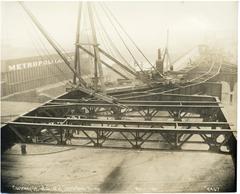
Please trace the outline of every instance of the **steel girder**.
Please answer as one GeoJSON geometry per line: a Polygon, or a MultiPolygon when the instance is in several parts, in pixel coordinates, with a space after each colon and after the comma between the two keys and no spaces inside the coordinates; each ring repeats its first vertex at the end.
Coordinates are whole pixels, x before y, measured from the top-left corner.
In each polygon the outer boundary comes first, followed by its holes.
{"type": "Polygon", "coordinates": [[[97,99],[90,95],[78,90],[73,90],[62,95],[48,102],[5,125],[2,129],[2,141],[29,143],[60,145],[79,145],[99,147],[112,147],[125,148],[148,149],[189,149],[189,145],[197,144],[197,148],[190,146],[190,149],[232,152],[235,148],[235,138],[229,124],[221,110],[221,106],[216,98],[208,96],[199,96],[168,94],[162,94],[158,95],[158,100],[133,100],[118,100],[123,106],[119,106],[97,99]],[[5,137],[13,137],[10,141],[5,137]]]}
{"type": "Polygon", "coordinates": [[[126,94],[121,94],[113,95],[113,96],[122,100],[159,100],[158,96],[163,94],[167,94],[186,95],[190,95],[190,96],[198,94],[199,95],[206,95],[215,96],[221,99],[221,92],[222,90],[221,83],[211,82],[207,82],[203,83],[189,83],[185,85],[171,88],[171,89],[159,91],[157,90],[149,90],[138,92],[133,91],[132,93],[126,94]]]}
{"type": "MultiPolygon", "coordinates": [[[[214,102],[218,100],[216,98],[212,96],[202,95],[197,95],[181,94],[161,93],[149,93],[149,97],[144,98],[130,99],[128,100],[135,101],[214,101],[214,102]]],[[[75,99],[79,100],[81,99],[87,101],[91,99],[93,99],[97,100],[95,97],[85,93],[77,89],[69,91],[67,91],[69,92],[63,95],[56,99],[62,100],[60,99],[75,99]]],[[[128,87],[123,90],[119,89],[123,92],[119,92],[122,94],[124,93],[129,95],[130,97],[135,91],[135,87],[128,87]]],[[[115,94],[119,94],[120,93],[115,90],[117,89],[113,89],[106,92],[113,97],[115,94]]],[[[128,99],[118,99],[118,101],[126,100],[128,99]]]]}
{"type": "Polygon", "coordinates": [[[32,123],[61,123],[73,125],[85,125],[89,126],[92,124],[102,126],[111,126],[109,125],[118,126],[124,126],[122,127],[131,126],[143,126],[152,128],[155,127],[159,127],[170,126],[175,128],[180,127],[184,127],[188,128],[195,127],[201,128],[200,127],[214,128],[229,129],[229,123],[227,122],[210,122],[188,121],[152,121],[130,120],[117,120],[95,119],[87,119],[72,117],[61,117],[63,118],[57,117],[46,117],[24,116],[20,116],[19,118],[15,120],[15,122],[32,123]]]}
{"type": "MultiPolygon", "coordinates": [[[[228,147],[230,146],[229,141],[234,138],[231,130],[227,129],[189,129],[189,127],[185,128],[176,128],[142,127],[124,124],[120,127],[113,124],[97,125],[77,125],[72,122],[67,124],[64,122],[52,123],[54,122],[46,123],[14,122],[10,122],[9,126],[19,139],[20,143],[43,143],[55,145],[64,145],[68,144],[73,145],[86,146],[120,148],[151,149],[181,149],[190,149],[183,146],[186,144],[191,144],[198,143],[198,150],[208,150],[229,153],[228,147]],[[205,144],[205,147],[200,145],[205,144]]],[[[225,125],[220,123],[221,127],[225,125]]],[[[213,126],[213,123],[208,125],[213,126]]]]}
{"type": "Polygon", "coordinates": [[[78,115],[87,118],[97,118],[106,117],[118,119],[126,118],[131,117],[141,117],[147,120],[151,120],[156,116],[166,115],[167,112],[174,120],[180,120],[189,113],[198,115],[204,119],[212,118],[212,120],[219,118],[219,113],[221,113],[221,106],[217,104],[203,104],[205,103],[198,104],[196,103],[192,105],[190,104],[181,104],[181,101],[176,104],[165,104],[147,104],[149,103],[141,104],[126,104],[122,107],[117,106],[113,104],[101,103],[68,103],[53,105],[46,104],[39,107],[34,111],[27,114],[29,116],[65,117],[68,115],[78,115]]]}

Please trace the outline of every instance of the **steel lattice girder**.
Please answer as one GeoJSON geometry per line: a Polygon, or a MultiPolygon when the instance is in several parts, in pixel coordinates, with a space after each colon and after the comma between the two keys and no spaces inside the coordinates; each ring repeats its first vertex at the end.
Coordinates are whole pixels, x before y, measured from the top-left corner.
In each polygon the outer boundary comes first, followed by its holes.
{"type": "Polygon", "coordinates": [[[113,95],[113,96],[123,100],[159,100],[158,96],[162,94],[168,94],[187,95],[204,94],[210,95],[213,96],[217,96],[220,100],[221,98],[221,83],[211,83],[205,82],[207,83],[195,83],[188,86],[186,86],[176,87],[168,90],[164,90],[159,92],[157,91],[153,91],[135,92],[134,91],[131,93],[127,94],[113,95]]]}
{"type": "Polygon", "coordinates": [[[44,143],[65,144],[67,140],[76,139],[78,138],[85,141],[89,141],[92,146],[108,146],[108,142],[115,141],[114,145],[109,145],[111,148],[117,146],[122,147],[126,146],[116,142],[128,142],[129,148],[152,148],[148,146],[149,142],[155,142],[154,145],[157,146],[159,141],[163,141],[168,144],[170,148],[180,149],[185,142],[207,144],[211,150],[219,151],[221,146],[227,145],[230,150],[234,150],[235,144],[231,144],[234,138],[233,133],[222,112],[219,102],[216,98],[208,96],[195,96],[187,95],[165,94],[158,95],[158,100],[154,101],[145,100],[141,101],[136,100],[134,101],[125,100],[119,101],[126,107],[120,107],[97,99],[78,90],[75,90],[64,94],[50,101],[9,123],[2,128],[2,138],[6,143],[5,136],[11,131],[18,139],[14,138],[14,142],[27,142],[44,143]],[[166,119],[162,121],[139,121],[141,120],[131,121],[132,117],[140,117],[146,119],[150,112],[153,113],[152,118],[159,117],[166,119]],[[88,119],[80,119],[81,115],[79,111],[82,108],[88,110],[99,119],[90,119],[92,115],[84,114],[88,119]],[[124,119],[120,114],[120,120],[113,120],[109,121],[102,119],[108,117],[119,118],[119,114],[126,113],[124,119]],[[157,111],[163,111],[169,115],[156,115],[157,111]],[[222,142],[216,142],[219,135],[223,138],[222,142]],[[190,140],[197,135],[201,138],[190,140]],[[188,117],[187,121],[182,122],[181,120],[188,117]],[[170,118],[174,119],[173,121],[165,120],[170,118]],[[82,136],[75,135],[81,132],[82,136]],[[207,122],[207,117],[212,122],[207,122]],[[70,133],[75,130],[77,133],[70,133]],[[188,112],[192,116],[187,116],[188,112]],[[41,139],[47,139],[45,142],[41,139]],[[190,129],[192,127],[198,129],[190,129]],[[45,131],[44,135],[41,131],[45,131]],[[157,138],[160,134],[161,138],[157,138]],[[215,118],[210,116],[215,115],[215,118]],[[74,119],[75,115],[77,119],[74,119]]]}
{"type": "Polygon", "coordinates": [[[25,116],[21,116],[14,122],[33,123],[61,123],[73,125],[87,125],[87,126],[91,125],[108,126],[112,125],[115,126],[119,126],[119,125],[124,127],[129,126],[143,126],[153,128],[158,127],[169,126],[177,128],[180,127],[185,127],[189,128],[194,127],[208,127],[216,129],[217,128],[228,129],[229,127],[229,123],[227,122],[207,122],[185,121],[152,121],[130,120],[115,120],[97,119],[93,119],[71,118],[45,117],[25,116]]]}
{"type": "Polygon", "coordinates": [[[142,88],[138,89],[138,88],[134,89],[134,88],[129,92],[130,91],[126,92],[125,91],[121,92],[114,92],[109,91],[109,95],[111,95],[119,99],[132,100],[134,100],[155,99],[157,95],[164,94],[171,94],[186,95],[203,94],[207,95],[216,96],[220,99],[221,99],[221,93],[222,91],[221,86],[222,88],[221,83],[215,82],[206,82],[202,83],[187,83],[180,86],[179,84],[179,86],[172,84],[169,85],[163,84],[149,88],[142,89],[142,88]]]}
{"type": "MultiPolygon", "coordinates": [[[[80,117],[80,109],[88,111],[83,113],[86,118],[100,117],[98,116],[107,117],[117,117],[117,119],[123,116],[128,117],[147,117],[144,119],[150,120],[154,117],[159,117],[158,112],[166,112],[170,114],[170,117],[177,117],[182,116],[179,114],[196,113],[203,116],[207,118],[213,114],[221,115],[221,111],[220,109],[219,102],[216,98],[207,96],[199,96],[179,95],[167,94],[159,95],[160,101],[130,101],[124,100],[119,102],[124,106],[121,107],[105,102],[91,98],[88,94],[84,94],[82,91],[74,90],[74,91],[66,93],[48,102],[28,113],[25,115],[32,116],[44,116],[53,117],[51,116],[63,117],[67,115],[73,115],[72,111],[77,113],[80,117]]],[[[225,121],[224,116],[221,116],[220,121],[225,121]]]]}
{"type": "MultiPolygon", "coordinates": [[[[144,149],[163,149],[160,147],[156,146],[156,142],[163,140],[169,145],[168,149],[182,149],[183,144],[192,143],[208,144],[208,149],[214,151],[222,151],[222,146],[230,147],[229,141],[233,138],[233,131],[226,129],[214,129],[216,130],[208,129],[184,129],[178,128],[174,129],[170,128],[155,128],[133,127],[124,127],[102,126],[88,126],[84,125],[62,124],[31,123],[21,122],[10,122],[9,126],[19,138],[20,142],[25,143],[44,143],[57,145],[60,144],[66,144],[69,140],[72,145],[82,145],[80,141],[86,140],[90,142],[86,146],[105,147],[117,147],[144,149]],[[128,146],[120,144],[118,145],[111,143],[112,141],[117,142],[127,142],[128,146]],[[193,141],[189,141],[192,137],[198,135],[199,138],[193,141]],[[78,142],[72,143],[72,139],[80,139],[78,142]],[[221,141],[217,140],[221,135],[221,141]],[[109,140],[111,144],[106,144],[109,140]],[[45,129],[45,135],[42,134],[45,129]],[[116,138],[110,138],[110,136],[114,137],[116,138]],[[153,147],[151,144],[155,143],[153,147]],[[149,142],[151,145],[147,145],[149,142]]],[[[227,148],[226,151],[228,153],[227,148]]]]}
{"type": "MultiPolygon", "coordinates": [[[[149,94],[151,95],[147,98],[139,99],[131,99],[131,101],[209,101],[214,102],[218,101],[215,97],[211,96],[201,95],[194,95],[180,94],[160,93],[156,93],[152,94],[149,94]]],[[[72,90],[67,93],[64,94],[58,98],[56,98],[60,100],[63,99],[83,99],[86,101],[91,100],[89,99],[94,99],[94,96],[92,96],[81,91],[77,89],[72,90]]],[[[130,87],[126,88],[123,88],[125,89],[121,92],[119,93],[123,94],[128,94],[131,96],[137,89],[130,87]]],[[[117,90],[116,89],[112,89],[108,91],[107,91],[109,95],[113,95],[118,94],[117,90]]],[[[118,101],[122,101],[120,98],[118,101]]]]}
{"type": "Polygon", "coordinates": [[[88,118],[105,116],[112,117],[119,117],[117,118],[126,117],[137,116],[142,117],[148,120],[150,120],[160,112],[163,113],[169,113],[171,117],[176,119],[180,119],[184,116],[189,113],[193,114],[197,114],[205,118],[209,118],[215,116],[215,119],[219,118],[219,116],[222,112],[221,111],[221,106],[214,104],[206,105],[202,103],[200,105],[196,104],[191,105],[191,104],[166,104],[142,104],[138,103],[134,104],[124,104],[124,107],[119,107],[113,104],[100,103],[66,103],[64,104],[51,105],[47,104],[41,106],[36,110],[28,114],[28,116],[47,116],[49,117],[56,116],[60,117],[73,114],[86,115],[84,116],[88,118]]]}
{"type": "MultiPolygon", "coordinates": [[[[152,105],[219,105],[219,102],[207,101],[140,101],[124,100],[120,100],[119,103],[123,104],[126,106],[130,104],[131,105],[137,104],[152,105]]],[[[94,100],[90,99],[86,101],[87,100],[75,99],[54,99],[52,100],[46,104],[44,105],[60,105],[78,103],[85,103],[102,104],[109,104],[109,103],[99,100],[94,100]]]]}
{"type": "Polygon", "coordinates": [[[193,114],[197,114],[205,118],[209,118],[215,115],[216,120],[221,112],[220,106],[212,105],[144,105],[142,104],[128,105],[127,108],[121,108],[111,104],[99,104],[81,103],[76,104],[58,105],[47,105],[39,107],[35,112],[27,115],[29,116],[33,115],[42,116],[46,116],[50,117],[55,116],[64,116],[73,114],[74,115],[84,115],[88,118],[105,116],[112,117],[127,117],[136,116],[144,118],[150,116],[149,118],[150,120],[160,112],[164,114],[165,113],[169,113],[171,117],[176,118],[181,118],[189,113],[193,114]]]}

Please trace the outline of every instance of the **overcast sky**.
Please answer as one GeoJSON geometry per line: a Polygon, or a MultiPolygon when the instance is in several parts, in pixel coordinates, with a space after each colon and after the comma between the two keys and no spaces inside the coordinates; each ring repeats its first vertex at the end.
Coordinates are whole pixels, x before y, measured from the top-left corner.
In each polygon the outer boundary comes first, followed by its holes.
{"type": "MultiPolygon", "coordinates": [[[[223,46],[231,52],[236,52],[232,50],[237,43],[237,2],[105,2],[128,33],[151,60],[154,61],[156,57],[156,52],[157,48],[165,46],[167,30],[169,30],[169,50],[174,54],[184,52],[193,46],[203,43],[208,43],[217,46],[223,46]]],[[[37,31],[26,14],[17,2],[2,2],[2,32],[1,36],[3,57],[14,57],[21,54],[22,56],[24,50],[33,50],[38,45],[37,41],[41,36],[37,31]]],[[[75,38],[77,10],[78,2],[26,2],[26,4],[51,36],[67,50],[73,50],[75,38]]],[[[114,31],[103,12],[98,2],[95,7],[105,27],[112,39],[117,45],[121,42],[113,32],[114,31]]],[[[85,25],[81,27],[85,33],[90,29],[85,25]]],[[[97,29],[98,33],[103,32],[98,24],[97,29]]],[[[86,13],[83,21],[87,20],[86,13]]],[[[41,41],[46,41],[42,37],[41,41]]],[[[48,49],[51,46],[47,45],[48,49]]]]}

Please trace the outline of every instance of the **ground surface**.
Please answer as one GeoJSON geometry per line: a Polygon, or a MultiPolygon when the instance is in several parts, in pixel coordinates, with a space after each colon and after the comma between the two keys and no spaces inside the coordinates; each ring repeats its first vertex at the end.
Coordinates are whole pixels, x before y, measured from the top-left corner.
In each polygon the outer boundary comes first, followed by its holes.
{"type": "Polygon", "coordinates": [[[226,191],[231,190],[232,183],[234,182],[234,171],[231,156],[220,154],[197,152],[180,152],[146,151],[121,150],[103,149],[79,148],[60,147],[38,146],[27,146],[28,155],[20,155],[20,145],[16,145],[12,150],[7,152],[2,159],[2,177],[5,183],[11,182],[10,189],[22,191],[40,191],[71,192],[123,192],[127,193],[132,192],[189,192],[226,191]]]}

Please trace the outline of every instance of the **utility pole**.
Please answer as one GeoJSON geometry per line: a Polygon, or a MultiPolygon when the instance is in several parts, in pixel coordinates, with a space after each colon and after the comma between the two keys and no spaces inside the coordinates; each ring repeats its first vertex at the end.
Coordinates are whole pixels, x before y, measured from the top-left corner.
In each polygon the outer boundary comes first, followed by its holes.
{"type": "Polygon", "coordinates": [[[99,46],[97,40],[95,27],[94,22],[91,2],[88,2],[87,5],[88,5],[88,9],[89,17],[91,28],[93,40],[94,52],[94,61],[95,73],[94,84],[95,90],[97,90],[98,80],[98,74],[99,72],[99,77],[101,86],[101,90],[104,94],[106,91],[104,83],[104,80],[102,66],[100,58],[99,46]]]}
{"type": "MultiPolygon", "coordinates": [[[[75,47],[75,51],[74,66],[75,72],[78,72],[78,75],[81,76],[80,59],[80,51],[78,45],[79,45],[80,35],[80,27],[82,11],[82,2],[79,2],[78,14],[77,21],[76,38],[75,47]]],[[[73,80],[73,84],[76,84],[76,74],[74,74],[73,80]]]]}

